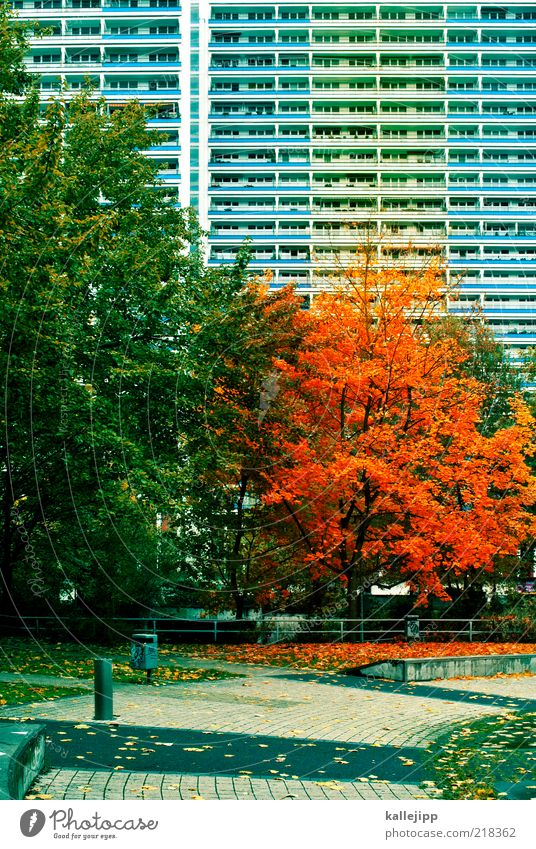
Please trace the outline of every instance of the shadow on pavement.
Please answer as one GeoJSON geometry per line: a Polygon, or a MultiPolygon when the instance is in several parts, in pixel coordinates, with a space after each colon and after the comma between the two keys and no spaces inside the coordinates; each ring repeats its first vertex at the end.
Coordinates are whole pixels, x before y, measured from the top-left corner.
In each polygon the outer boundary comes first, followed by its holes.
{"type": "Polygon", "coordinates": [[[293,671],[291,675],[282,671],[271,677],[306,682],[313,682],[321,685],[343,687],[356,690],[366,691],[370,693],[377,692],[424,698],[438,699],[442,701],[463,703],[521,710],[536,709],[536,699],[524,699],[516,697],[447,688],[442,688],[440,682],[435,682],[412,684],[381,679],[363,678],[351,675],[293,671]]]}
{"type": "Polygon", "coordinates": [[[425,766],[426,750],[408,747],[378,746],[355,743],[295,738],[198,731],[186,729],[154,728],[116,724],[99,724],[46,721],[48,739],[47,748],[47,764],[52,767],[107,771],[119,768],[128,771],[207,774],[236,776],[247,774],[255,777],[327,780],[353,780],[367,778],[402,783],[415,783],[427,778],[425,766]]]}

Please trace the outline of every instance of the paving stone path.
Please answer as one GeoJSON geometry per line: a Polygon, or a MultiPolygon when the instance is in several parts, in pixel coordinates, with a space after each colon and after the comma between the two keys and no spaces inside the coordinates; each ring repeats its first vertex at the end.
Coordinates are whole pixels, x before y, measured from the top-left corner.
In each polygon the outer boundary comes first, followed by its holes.
{"type": "Polygon", "coordinates": [[[384,799],[425,798],[438,793],[425,784],[428,745],[449,726],[506,710],[536,709],[536,676],[516,678],[468,679],[414,684],[361,679],[338,675],[276,668],[233,665],[245,678],[207,682],[155,686],[116,684],[113,723],[94,722],[92,693],[49,702],[0,708],[0,718],[34,719],[47,722],[53,755],[50,772],[39,778],[35,792],[58,798],[293,798],[384,799]],[[86,726],[79,730],[92,736],[78,741],[76,725],[86,726]],[[153,739],[162,747],[160,751],[146,741],[153,739]],[[228,754],[229,767],[222,760],[228,754]]]}
{"type": "Polygon", "coordinates": [[[215,800],[379,800],[388,801],[437,798],[438,794],[425,791],[416,784],[393,784],[377,781],[350,782],[334,781],[307,781],[288,779],[268,779],[240,777],[150,773],[140,772],[118,773],[51,769],[39,779],[28,798],[36,794],[49,796],[56,799],[102,799],[117,800],[122,799],[183,800],[200,799],[215,800]]]}

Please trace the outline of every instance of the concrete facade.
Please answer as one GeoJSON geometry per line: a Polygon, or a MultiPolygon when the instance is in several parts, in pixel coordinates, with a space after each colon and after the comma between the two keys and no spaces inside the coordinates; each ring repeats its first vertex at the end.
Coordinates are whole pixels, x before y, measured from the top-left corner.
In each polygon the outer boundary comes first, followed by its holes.
{"type": "Polygon", "coordinates": [[[162,143],[146,153],[158,161],[165,193],[179,204],[195,206],[208,233],[208,260],[215,265],[231,261],[244,237],[252,238],[254,270],[272,270],[274,287],[293,280],[311,296],[352,260],[358,242],[372,237],[382,261],[415,265],[439,254],[447,260],[449,277],[462,280],[460,292],[449,308],[462,315],[480,306],[498,337],[520,354],[536,339],[536,68],[536,6],[525,1],[500,6],[464,2],[407,4],[380,2],[266,3],[178,0],[13,0],[20,18],[38,21],[47,33],[34,39],[27,66],[39,75],[43,99],[63,89],[67,97],[80,90],[86,76],[114,110],[134,96],[155,109],[150,124],[161,133],[162,143]]]}

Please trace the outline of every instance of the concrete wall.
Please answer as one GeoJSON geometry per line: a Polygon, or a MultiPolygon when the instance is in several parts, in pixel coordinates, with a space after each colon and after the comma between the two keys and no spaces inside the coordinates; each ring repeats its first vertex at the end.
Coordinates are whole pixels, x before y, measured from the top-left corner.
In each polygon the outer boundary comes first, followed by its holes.
{"type": "Polygon", "coordinates": [[[526,672],[536,674],[536,654],[516,654],[514,655],[480,655],[461,657],[441,657],[417,659],[407,659],[391,660],[365,665],[354,671],[354,674],[364,677],[370,677],[401,681],[425,681],[469,676],[474,677],[485,677],[494,675],[498,673],[510,674],[526,672]]]}

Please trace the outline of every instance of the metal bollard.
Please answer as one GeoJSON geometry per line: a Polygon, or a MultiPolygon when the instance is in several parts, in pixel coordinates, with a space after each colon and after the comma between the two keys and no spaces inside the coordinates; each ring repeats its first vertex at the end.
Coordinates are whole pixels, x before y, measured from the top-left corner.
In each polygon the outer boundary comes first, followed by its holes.
{"type": "Polygon", "coordinates": [[[95,718],[97,720],[109,720],[113,719],[113,692],[112,669],[112,661],[105,659],[95,659],[94,664],[95,718]]]}

